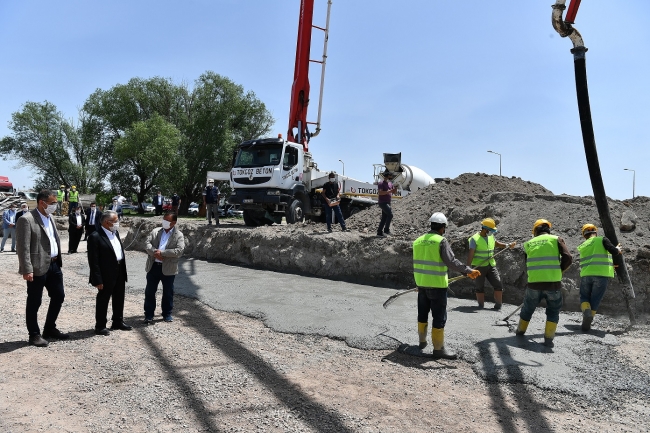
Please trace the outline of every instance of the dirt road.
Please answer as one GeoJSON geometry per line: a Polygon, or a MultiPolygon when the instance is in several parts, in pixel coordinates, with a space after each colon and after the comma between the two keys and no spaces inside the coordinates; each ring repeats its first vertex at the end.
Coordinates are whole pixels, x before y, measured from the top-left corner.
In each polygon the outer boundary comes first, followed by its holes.
{"type": "MultiPolygon", "coordinates": [[[[94,336],[94,289],[88,286],[84,242],[76,255],[63,256],[66,299],[57,326],[73,335],[70,341],[54,342],[47,348],[27,347],[24,320],[25,284],[17,272],[17,257],[13,254],[0,254],[2,286],[0,325],[0,428],[7,432],[84,432],[123,431],[198,432],[380,432],[429,431],[459,432],[576,431],[646,431],[650,419],[649,398],[631,387],[624,387],[606,400],[558,392],[515,381],[485,380],[476,373],[476,363],[469,360],[436,362],[426,358],[409,357],[392,350],[359,350],[339,341],[313,335],[279,333],[265,327],[262,320],[216,310],[195,299],[176,296],[175,322],[141,325],[144,282],[134,264],[142,264],[142,253],[127,252],[130,279],[125,307],[126,321],[136,326],[133,331],[113,332],[109,337],[94,336]]],[[[637,375],[650,374],[647,325],[633,332],[617,334],[616,357],[637,375]]],[[[48,301],[45,296],[40,316],[41,326],[48,301]]],[[[605,366],[594,363],[594,372],[605,366]]]]}

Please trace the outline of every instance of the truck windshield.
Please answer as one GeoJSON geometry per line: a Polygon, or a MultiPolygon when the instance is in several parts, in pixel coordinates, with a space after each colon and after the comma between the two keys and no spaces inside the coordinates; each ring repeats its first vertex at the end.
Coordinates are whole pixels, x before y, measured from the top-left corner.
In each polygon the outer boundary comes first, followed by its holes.
{"type": "Polygon", "coordinates": [[[281,158],[283,147],[282,145],[250,145],[252,146],[240,148],[235,162],[234,166],[242,168],[257,167],[273,165],[277,165],[281,162],[281,158]]]}

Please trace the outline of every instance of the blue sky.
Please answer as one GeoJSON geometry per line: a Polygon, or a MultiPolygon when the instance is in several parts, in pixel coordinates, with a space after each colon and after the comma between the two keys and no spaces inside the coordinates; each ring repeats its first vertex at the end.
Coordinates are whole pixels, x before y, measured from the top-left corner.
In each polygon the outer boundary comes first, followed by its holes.
{"type": "MultiPolygon", "coordinates": [[[[488,2],[484,0],[453,1],[333,0],[322,118],[322,133],[311,141],[310,148],[320,169],[341,171],[344,160],[346,175],[370,182],[374,163],[381,163],[383,152],[403,152],[403,162],[422,168],[434,177],[453,177],[466,172],[499,173],[499,157],[486,150],[502,153],[503,176],[516,176],[542,184],[557,194],[592,195],[580,132],[570,40],[559,37],[551,27],[551,0],[530,0],[507,3],[488,2]]],[[[286,132],[295,50],[299,0],[73,1],[0,1],[0,136],[8,135],[7,121],[27,101],[52,101],[67,117],[75,119],[86,98],[97,88],[106,89],[131,78],[160,76],[191,84],[205,70],[216,71],[257,94],[277,119],[272,135],[286,132]]],[[[649,138],[650,105],[646,103],[649,93],[650,1],[636,0],[615,3],[603,1],[582,2],[575,26],[584,36],[593,120],[601,168],[608,196],[619,199],[632,197],[632,173],[622,169],[636,169],[636,195],[650,195],[650,171],[642,166],[650,159],[649,138]]],[[[31,186],[30,169],[15,169],[16,161],[0,161],[0,174],[9,176],[16,187],[31,186]]],[[[309,120],[315,120],[319,70],[311,73],[312,101],[309,120]]],[[[316,0],[315,25],[325,25],[326,0],[316,0]]],[[[321,58],[323,39],[315,35],[311,58],[321,58]]]]}

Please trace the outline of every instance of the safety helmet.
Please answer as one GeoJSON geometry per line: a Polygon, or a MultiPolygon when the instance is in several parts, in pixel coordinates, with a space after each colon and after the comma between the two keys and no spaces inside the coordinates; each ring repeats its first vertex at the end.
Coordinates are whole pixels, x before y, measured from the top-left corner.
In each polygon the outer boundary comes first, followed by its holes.
{"type": "Polygon", "coordinates": [[[212,179],[208,179],[208,183],[214,183],[214,180],[212,179]]]}
{"type": "Polygon", "coordinates": [[[76,186],[74,185],[73,184],[71,188],[73,189],[76,189],[76,186]]]}
{"type": "Polygon", "coordinates": [[[532,230],[533,235],[535,235],[536,229],[540,226],[546,224],[550,229],[552,226],[551,222],[545,219],[538,219],[534,224],[532,230]]]}
{"type": "Polygon", "coordinates": [[[482,227],[486,228],[491,231],[496,231],[497,229],[494,219],[490,218],[486,218],[481,222],[482,226],[482,227]]]}
{"type": "Polygon", "coordinates": [[[439,224],[447,225],[447,219],[443,213],[439,212],[434,212],[428,221],[431,222],[439,224]]]}
{"type": "Polygon", "coordinates": [[[591,233],[595,233],[597,232],[597,228],[594,224],[588,223],[582,226],[582,234],[584,238],[585,234],[591,233]]]}
{"type": "Polygon", "coordinates": [[[60,189],[64,189],[65,187],[65,185],[60,185],[60,189]]]}

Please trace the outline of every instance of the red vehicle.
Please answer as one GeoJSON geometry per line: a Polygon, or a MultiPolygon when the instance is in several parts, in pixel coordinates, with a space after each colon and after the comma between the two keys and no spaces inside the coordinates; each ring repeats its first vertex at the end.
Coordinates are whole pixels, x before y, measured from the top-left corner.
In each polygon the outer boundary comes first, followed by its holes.
{"type": "Polygon", "coordinates": [[[0,192],[8,192],[13,193],[14,191],[13,185],[9,180],[7,176],[0,176],[0,192]]]}
{"type": "Polygon", "coordinates": [[[167,199],[166,199],[163,204],[163,208],[162,206],[163,211],[171,211],[172,209],[172,201],[167,199]]]}

